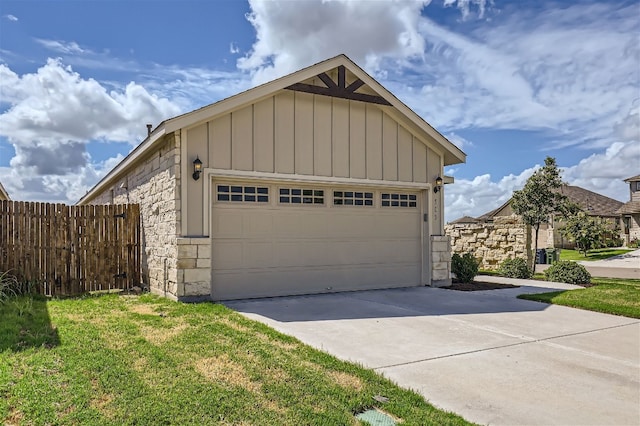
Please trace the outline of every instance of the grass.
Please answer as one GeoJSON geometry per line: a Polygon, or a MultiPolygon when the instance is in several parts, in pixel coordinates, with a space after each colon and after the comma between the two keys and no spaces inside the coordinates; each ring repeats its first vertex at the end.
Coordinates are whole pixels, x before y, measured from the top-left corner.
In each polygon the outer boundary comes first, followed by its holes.
{"type": "Polygon", "coordinates": [[[219,304],[183,304],[149,295],[137,296],[107,295],[63,300],[49,300],[25,296],[10,299],[0,306],[0,419],[3,424],[45,424],[68,425],[146,424],[295,425],[364,425],[353,415],[369,408],[379,408],[403,420],[403,425],[469,424],[459,416],[436,409],[416,393],[399,387],[370,370],[339,360],[259,323],[249,320],[219,304]],[[373,399],[376,394],[389,398],[384,404],[373,399]]]}
{"type": "Polygon", "coordinates": [[[624,254],[634,250],[626,249],[603,248],[601,249],[588,250],[586,258],[583,254],[576,250],[562,249],[560,253],[560,260],[583,261],[593,261],[606,259],[615,256],[624,254]]]}
{"type": "Polygon", "coordinates": [[[528,294],[517,296],[522,299],[530,300],[561,305],[588,310],[640,319],[640,280],[596,278],[592,278],[593,286],[581,289],[551,292],[538,294],[528,294]]]}

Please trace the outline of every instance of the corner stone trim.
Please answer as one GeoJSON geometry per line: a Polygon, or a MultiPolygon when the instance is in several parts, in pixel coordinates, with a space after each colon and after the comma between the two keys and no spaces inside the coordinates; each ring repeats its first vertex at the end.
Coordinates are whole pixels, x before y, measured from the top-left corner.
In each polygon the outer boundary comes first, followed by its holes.
{"type": "Polygon", "coordinates": [[[431,266],[431,287],[439,287],[451,285],[451,248],[449,236],[445,235],[431,235],[431,266]]]}
{"type": "Polygon", "coordinates": [[[208,237],[183,237],[177,239],[177,288],[177,298],[191,298],[199,296],[210,296],[211,292],[211,239],[208,237]]]}

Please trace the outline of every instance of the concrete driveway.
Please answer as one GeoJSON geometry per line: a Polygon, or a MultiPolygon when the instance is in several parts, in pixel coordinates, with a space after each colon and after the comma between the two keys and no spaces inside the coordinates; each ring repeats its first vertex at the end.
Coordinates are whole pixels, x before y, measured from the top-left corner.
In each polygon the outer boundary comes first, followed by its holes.
{"type": "Polygon", "coordinates": [[[553,288],[574,288],[570,285],[518,280],[523,287],[479,292],[461,292],[427,287],[237,301],[226,303],[232,309],[345,360],[353,361],[375,370],[402,386],[416,390],[434,405],[459,414],[471,421],[486,424],[595,424],[640,425],[640,320],[515,299],[516,294],[549,291],[553,288]]]}

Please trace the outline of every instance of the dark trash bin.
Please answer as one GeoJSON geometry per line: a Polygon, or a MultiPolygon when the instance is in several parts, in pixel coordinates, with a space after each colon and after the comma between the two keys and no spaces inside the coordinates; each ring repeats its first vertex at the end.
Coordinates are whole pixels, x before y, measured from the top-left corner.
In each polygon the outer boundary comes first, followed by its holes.
{"type": "Polygon", "coordinates": [[[545,264],[546,262],[546,253],[545,249],[537,249],[536,254],[536,264],[545,264]]]}
{"type": "Polygon", "coordinates": [[[554,248],[548,248],[544,251],[546,251],[546,263],[548,264],[552,264],[558,261],[557,260],[556,249],[554,248]]]}

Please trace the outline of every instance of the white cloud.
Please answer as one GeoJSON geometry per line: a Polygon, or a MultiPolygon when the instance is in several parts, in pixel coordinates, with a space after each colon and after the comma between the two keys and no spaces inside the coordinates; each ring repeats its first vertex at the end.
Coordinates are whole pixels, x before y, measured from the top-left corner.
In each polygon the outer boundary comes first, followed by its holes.
{"type": "Polygon", "coordinates": [[[6,19],[13,22],[17,22],[19,19],[15,16],[11,14],[7,14],[3,16],[6,19]]]}
{"type": "Polygon", "coordinates": [[[445,137],[456,146],[463,151],[468,148],[474,146],[474,144],[470,141],[459,135],[454,132],[452,132],[447,134],[446,133],[445,137]]]}
{"type": "MultiPolygon", "coordinates": [[[[624,202],[628,201],[629,193],[628,185],[622,180],[628,177],[636,175],[640,172],[640,145],[637,141],[617,142],[605,150],[593,154],[581,160],[575,165],[567,167],[560,166],[562,174],[562,180],[570,185],[578,186],[624,202]]],[[[445,186],[446,222],[451,221],[463,216],[477,217],[498,207],[510,198],[514,190],[521,189],[532,174],[540,166],[536,165],[517,175],[512,174],[493,181],[490,175],[484,175],[478,176],[471,180],[467,179],[456,179],[454,184],[445,186]]]]}
{"type": "Polygon", "coordinates": [[[185,112],[201,107],[249,89],[252,85],[246,74],[239,72],[218,71],[204,68],[195,67],[187,68],[175,66],[161,66],[157,65],[152,68],[152,72],[141,74],[145,87],[165,97],[169,98],[185,112]]]}
{"type": "Polygon", "coordinates": [[[487,7],[493,7],[493,0],[444,0],[444,6],[449,7],[455,5],[461,12],[463,21],[464,20],[468,19],[471,14],[471,7],[476,6],[478,10],[478,18],[484,18],[487,7]]]}
{"type": "MultiPolygon", "coordinates": [[[[513,8],[469,32],[464,33],[439,25],[427,17],[429,1],[364,2],[357,0],[334,0],[279,3],[270,1],[252,0],[249,20],[256,30],[256,41],[248,54],[238,60],[238,67],[251,73],[254,83],[263,82],[340,53],[345,53],[375,76],[396,95],[440,130],[447,132],[473,128],[512,129],[542,131],[552,136],[546,150],[577,145],[600,149],[611,145],[611,126],[625,119],[625,114],[638,98],[638,66],[640,62],[640,45],[636,29],[640,23],[635,5],[610,3],[586,3],[561,7],[547,2],[542,9],[513,8]]],[[[494,2],[482,0],[443,0],[443,6],[456,6],[464,18],[475,12],[480,18],[488,16],[494,2]]]]}
{"type": "Polygon", "coordinates": [[[627,142],[616,142],[603,152],[595,153],[581,160],[578,164],[563,169],[563,179],[573,185],[579,186],[624,202],[629,201],[629,191],[628,184],[622,181],[627,177],[634,176],[640,173],[640,144],[637,140],[627,142]]]}
{"type": "Polygon", "coordinates": [[[15,156],[10,160],[11,168],[0,168],[0,179],[14,198],[74,202],[104,174],[105,168],[114,165],[113,161],[95,163],[85,149],[88,141],[108,143],[114,141],[127,142],[133,146],[146,136],[146,123],[158,123],[179,113],[180,109],[170,101],[147,91],[144,87],[132,82],[122,89],[109,91],[97,81],[83,78],[59,60],[50,59],[34,73],[18,75],[5,65],[0,63],[0,78],[2,82],[2,103],[9,106],[0,113],[0,136],[5,137],[15,150],[15,156]]]}
{"type": "Polygon", "coordinates": [[[478,176],[473,179],[456,179],[454,185],[445,185],[445,221],[449,222],[463,216],[477,217],[498,207],[505,202],[511,197],[513,191],[522,188],[528,179],[539,166],[539,164],[533,167],[525,170],[517,175],[510,174],[501,178],[497,181],[492,180],[491,175],[487,174],[478,176]]]}
{"type": "Polygon", "coordinates": [[[91,53],[91,50],[86,50],[82,48],[75,42],[70,42],[55,40],[42,39],[36,38],[35,41],[39,44],[48,49],[57,53],[68,54],[76,54],[91,53]]]}
{"type": "Polygon", "coordinates": [[[428,41],[427,61],[412,63],[413,71],[430,77],[419,88],[403,89],[400,77],[396,82],[396,94],[442,129],[473,128],[491,128],[550,131],[558,135],[552,147],[584,145],[594,148],[604,148],[611,144],[610,134],[612,125],[621,119],[638,97],[638,66],[640,62],[640,47],[636,30],[640,22],[634,5],[586,4],[560,8],[548,7],[534,15],[522,8],[491,25],[483,25],[470,34],[463,35],[440,26],[426,18],[421,20],[420,31],[428,41]]]}
{"type": "Polygon", "coordinates": [[[232,54],[238,54],[240,51],[239,47],[234,43],[232,42],[230,43],[229,52],[232,54]]]}
{"type": "Polygon", "coordinates": [[[145,122],[158,123],[164,119],[178,114],[180,110],[168,100],[150,93],[140,85],[131,82],[121,91],[107,91],[101,84],[92,79],[84,79],[69,67],[65,67],[59,60],[49,59],[46,65],[38,69],[36,73],[19,76],[9,69],[6,65],[0,64],[0,76],[11,84],[3,84],[3,101],[11,103],[11,108],[0,114],[0,135],[8,138],[13,143],[25,143],[35,141],[58,141],[62,140],[81,141],[96,139],[137,143],[145,134],[145,122]]]}
{"type": "Polygon", "coordinates": [[[357,0],[348,0],[281,2],[250,0],[251,12],[248,18],[256,30],[256,41],[248,54],[238,60],[238,68],[252,72],[254,83],[264,82],[343,52],[370,70],[376,70],[382,57],[401,59],[422,55],[425,47],[423,38],[418,32],[418,23],[421,11],[430,1],[399,0],[392,2],[357,0]]]}

